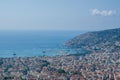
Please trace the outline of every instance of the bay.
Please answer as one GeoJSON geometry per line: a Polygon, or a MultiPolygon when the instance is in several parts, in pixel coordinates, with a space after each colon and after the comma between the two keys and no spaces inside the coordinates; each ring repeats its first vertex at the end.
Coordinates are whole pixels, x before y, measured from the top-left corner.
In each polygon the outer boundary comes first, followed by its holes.
{"type": "Polygon", "coordinates": [[[14,54],[17,54],[15,55],[21,57],[42,56],[44,55],[49,56],[60,55],[61,51],[65,52],[67,50],[65,50],[63,45],[64,43],[65,42],[70,39],[74,37],[79,34],[84,33],[83,31],[1,31],[0,34],[0,57],[11,57],[16,56],[12,54],[16,53],[14,54]]]}

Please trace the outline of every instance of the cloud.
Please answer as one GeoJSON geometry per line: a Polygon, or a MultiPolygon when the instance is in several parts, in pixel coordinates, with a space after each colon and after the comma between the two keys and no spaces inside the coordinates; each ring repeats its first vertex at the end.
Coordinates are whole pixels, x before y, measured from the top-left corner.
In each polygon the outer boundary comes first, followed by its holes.
{"type": "Polygon", "coordinates": [[[116,14],[116,11],[114,10],[104,10],[92,9],[91,12],[92,15],[96,15],[105,16],[111,16],[116,14]]]}

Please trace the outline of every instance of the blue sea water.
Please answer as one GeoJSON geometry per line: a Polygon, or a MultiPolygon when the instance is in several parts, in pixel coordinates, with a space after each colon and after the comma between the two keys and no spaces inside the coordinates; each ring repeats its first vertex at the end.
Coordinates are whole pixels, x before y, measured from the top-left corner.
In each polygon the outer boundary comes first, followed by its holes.
{"type": "Polygon", "coordinates": [[[60,51],[65,50],[63,46],[64,42],[65,42],[70,39],[84,32],[78,31],[1,31],[0,34],[0,57],[13,57],[13,53],[17,54],[15,55],[20,57],[33,56],[40,56],[44,55],[49,56],[60,55],[60,51]],[[43,52],[44,51],[46,52],[43,52]]]}

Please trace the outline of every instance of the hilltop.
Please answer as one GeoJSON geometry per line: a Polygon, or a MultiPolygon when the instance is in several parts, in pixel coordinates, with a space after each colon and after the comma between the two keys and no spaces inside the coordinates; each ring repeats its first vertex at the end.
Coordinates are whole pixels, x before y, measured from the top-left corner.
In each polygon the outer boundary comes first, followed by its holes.
{"type": "Polygon", "coordinates": [[[111,29],[107,30],[99,31],[88,32],[75,37],[74,38],[70,40],[65,43],[65,46],[72,48],[79,48],[87,50],[85,51],[98,52],[115,52],[120,50],[120,28],[116,28],[118,29],[111,29]]]}

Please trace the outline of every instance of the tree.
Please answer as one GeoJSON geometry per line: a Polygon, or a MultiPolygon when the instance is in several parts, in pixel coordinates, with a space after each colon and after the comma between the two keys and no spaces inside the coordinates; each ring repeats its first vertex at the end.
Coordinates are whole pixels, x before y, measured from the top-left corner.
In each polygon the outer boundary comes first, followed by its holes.
{"type": "Polygon", "coordinates": [[[67,73],[62,69],[58,69],[57,72],[60,73],[67,73]]]}

